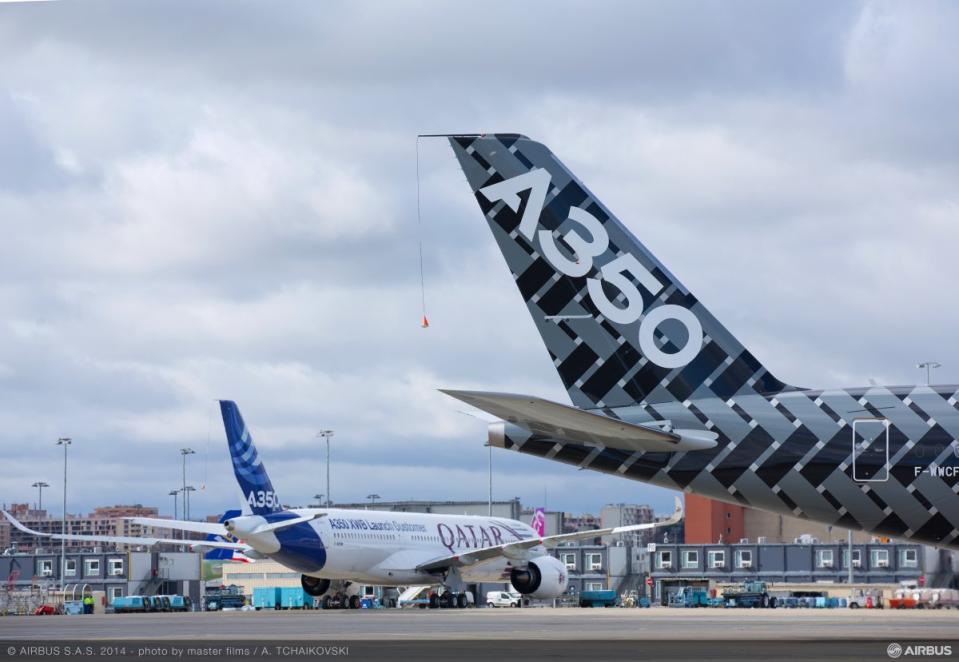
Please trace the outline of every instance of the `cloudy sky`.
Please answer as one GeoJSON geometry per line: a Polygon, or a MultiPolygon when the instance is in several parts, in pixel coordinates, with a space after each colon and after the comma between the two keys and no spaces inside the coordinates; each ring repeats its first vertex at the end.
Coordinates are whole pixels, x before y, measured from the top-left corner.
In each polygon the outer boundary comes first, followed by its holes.
{"type": "MultiPolygon", "coordinates": [[[[0,502],[35,500],[32,481],[49,481],[48,505],[61,498],[62,460],[55,439],[72,436],[70,511],[84,511],[98,504],[139,502],[173,510],[169,491],[181,484],[179,447],[194,447],[187,480],[200,487],[193,513],[213,513],[235,504],[236,494],[214,398],[238,400],[283,501],[302,504],[327,487],[319,429],[334,428],[333,499],[486,499],[485,426],[435,389],[453,387],[521,392],[568,400],[448,146],[439,139],[420,143],[422,226],[416,218],[416,134],[447,132],[521,132],[546,142],[753,352],[783,380],[814,387],[917,382],[917,361],[938,359],[937,381],[959,383],[959,259],[959,5],[953,2],[476,2],[65,2],[0,5],[0,502]],[[423,238],[429,330],[420,328],[419,238],[423,238]]],[[[574,511],[597,510],[604,502],[647,502],[668,511],[669,492],[501,450],[494,453],[494,495],[574,511]]]]}

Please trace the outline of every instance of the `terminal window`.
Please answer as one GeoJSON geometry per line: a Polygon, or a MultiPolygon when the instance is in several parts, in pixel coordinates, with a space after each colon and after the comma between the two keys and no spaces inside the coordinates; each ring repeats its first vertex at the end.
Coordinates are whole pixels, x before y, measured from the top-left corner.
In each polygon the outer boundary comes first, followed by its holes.
{"type": "Polygon", "coordinates": [[[819,549],[816,554],[818,568],[832,568],[834,563],[833,550],[829,549],[819,549]]]}
{"type": "Polygon", "coordinates": [[[84,576],[100,576],[100,563],[99,559],[86,559],[84,565],[84,576]]]}
{"type": "Polygon", "coordinates": [[[576,570],[576,557],[575,553],[562,553],[561,556],[561,560],[565,566],[567,570],[576,570]]]}
{"type": "Polygon", "coordinates": [[[708,553],[709,568],[721,568],[725,566],[725,550],[711,550],[708,553]]]}
{"type": "Polygon", "coordinates": [[[738,550],[737,553],[737,568],[750,568],[752,565],[752,554],[751,550],[738,550]]]}
{"type": "Polygon", "coordinates": [[[657,562],[657,566],[660,568],[671,568],[672,564],[671,551],[662,551],[658,553],[657,562]]]}
{"type": "Polygon", "coordinates": [[[52,576],[53,572],[53,560],[40,560],[38,563],[38,574],[41,576],[52,576]]]}
{"type": "MultiPolygon", "coordinates": [[[[861,550],[857,549],[852,550],[852,567],[857,568],[861,567],[861,550]]],[[[849,557],[848,550],[844,548],[842,552],[843,556],[844,567],[849,568],[848,557],[849,557]]]]}
{"type": "Polygon", "coordinates": [[[914,568],[918,566],[918,555],[916,549],[906,549],[901,551],[901,566],[914,568]]]}
{"type": "Polygon", "coordinates": [[[684,553],[683,566],[687,568],[693,568],[697,567],[699,562],[698,557],[698,550],[685,550],[684,553]]]}
{"type": "Polygon", "coordinates": [[[108,571],[110,576],[121,576],[123,573],[123,564],[122,559],[110,559],[108,562],[108,571]]]}
{"type": "Polygon", "coordinates": [[[602,559],[601,554],[597,553],[586,554],[586,564],[589,570],[598,570],[602,569],[602,559]]]}
{"type": "Polygon", "coordinates": [[[76,576],[77,572],[77,561],[74,559],[67,559],[65,562],[65,570],[64,574],[68,577],[72,577],[76,576]]]}
{"type": "Polygon", "coordinates": [[[872,550],[870,562],[872,567],[877,568],[885,568],[889,567],[889,559],[888,550],[882,549],[872,550]]]}

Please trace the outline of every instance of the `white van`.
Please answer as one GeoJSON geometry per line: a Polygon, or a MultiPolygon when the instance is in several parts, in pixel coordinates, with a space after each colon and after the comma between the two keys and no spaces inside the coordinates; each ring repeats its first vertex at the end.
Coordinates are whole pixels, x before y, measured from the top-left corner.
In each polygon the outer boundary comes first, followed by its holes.
{"type": "Polygon", "coordinates": [[[487,607],[519,607],[522,599],[520,594],[503,591],[491,591],[486,594],[486,603],[487,607]]]}

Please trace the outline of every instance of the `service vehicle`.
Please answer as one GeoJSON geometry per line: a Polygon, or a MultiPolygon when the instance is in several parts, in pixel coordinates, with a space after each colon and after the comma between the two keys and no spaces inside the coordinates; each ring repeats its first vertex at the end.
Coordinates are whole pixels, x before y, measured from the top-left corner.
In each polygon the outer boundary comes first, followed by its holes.
{"type": "Polygon", "coordinates": [[[707,590],[702,588],[687,587],[680,588],[680,590],[670,596],[668,603],[669,607],[689,608],[704,607],[709,606],[709,596],[707,590]]]}
{"type": "Polygon", "coordinates": [[[486,594],[486,607],[509,607],[516,608],[521,606],[522,598],[521,594],[504,591],[491,591],[486,594]]]}
{"type": "Polygon", "coordinates": [[[618,606],[618,597],[615,591],[611,590],[592,590],[582,592],[579,597],[579,607],[586,608],[603,607],[605,608],[618,606]]]}
{"type": "Polygon", "coordinates": [[[745,581],[736,589],[724,591],[723,596],[725,608],[766,608],[775,607],[777,600],[769,595],[766,583],[761,581],[745,581]]]}

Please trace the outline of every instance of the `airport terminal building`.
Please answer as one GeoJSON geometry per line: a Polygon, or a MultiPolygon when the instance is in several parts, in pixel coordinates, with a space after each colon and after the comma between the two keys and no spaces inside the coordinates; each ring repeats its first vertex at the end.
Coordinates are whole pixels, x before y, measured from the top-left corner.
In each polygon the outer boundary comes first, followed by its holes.
{"type": "Polygon", "coordinates": [[[10,603],[17,594],[48,594],[62,585],[68,593],[75,588],[77,594],[82,594],[84,587],[91,591],[103,591],[108,602],[125,595],[188,595],[196,604],[201,600],[202,555],[194,552],[154,552],[148,551],[130,552],[67,548],[63,573],[60,567],[60,548],[41,548],[30,554],[4,554],[0,558],[0,602],[10,603]]]}

